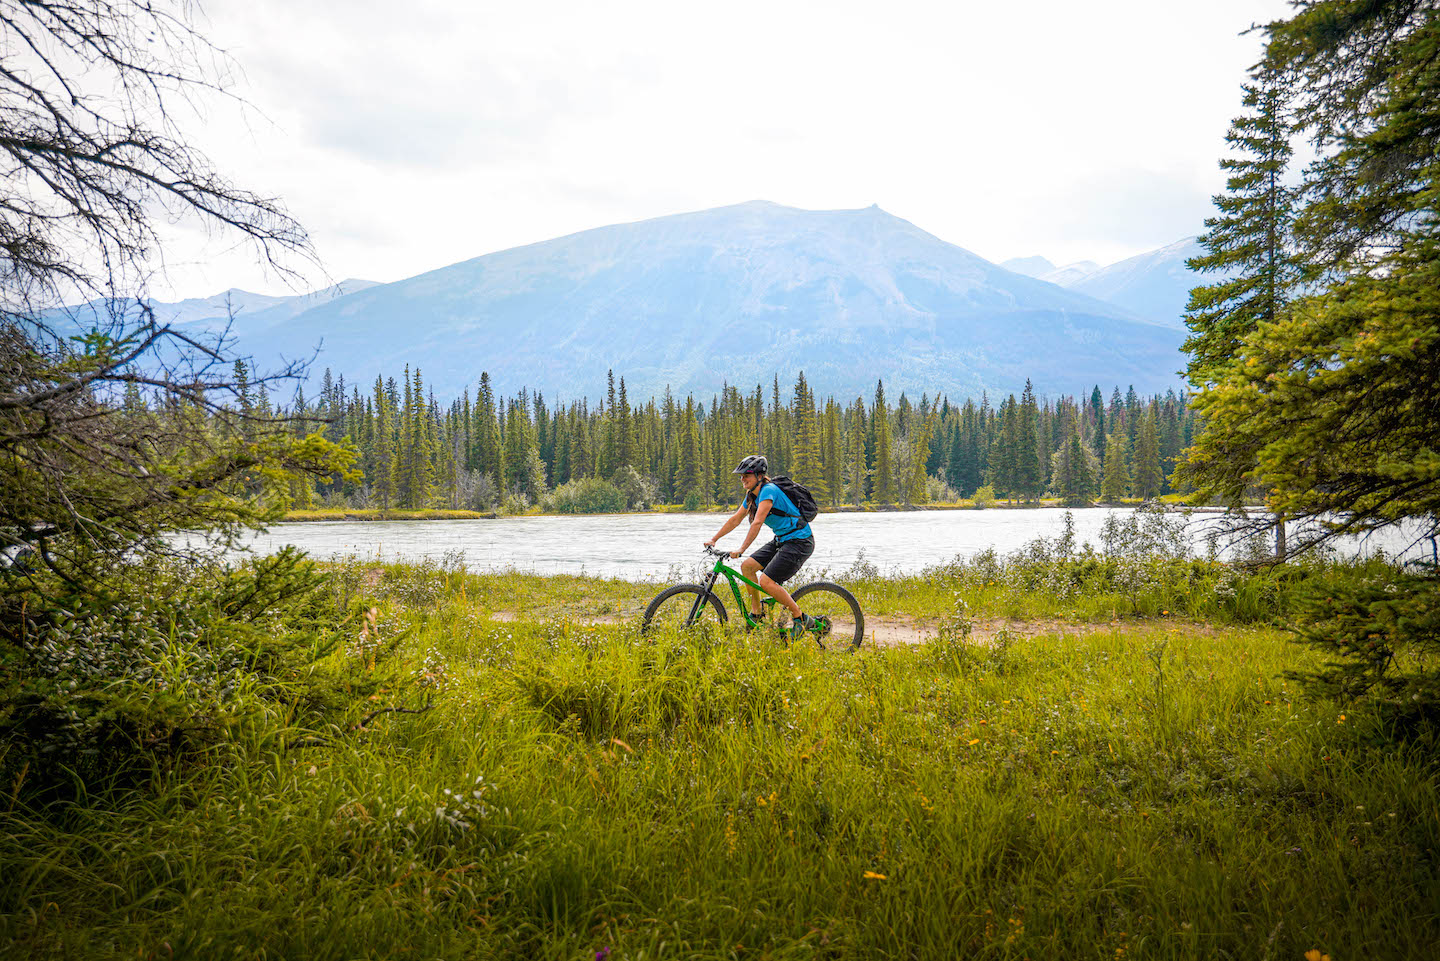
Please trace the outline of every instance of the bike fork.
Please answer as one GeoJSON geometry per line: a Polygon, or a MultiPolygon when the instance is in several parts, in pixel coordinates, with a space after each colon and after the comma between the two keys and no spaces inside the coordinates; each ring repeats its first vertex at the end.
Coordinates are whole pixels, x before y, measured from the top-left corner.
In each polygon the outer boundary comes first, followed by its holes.
{"type": "Polygon", "coordinates": [[[693,626],[697,621],[701,608],[710,594],[718,575],[713,570],[710,575],[702,585],[702,591],[695,600],[685,622],[687,628],[693,626]]]}

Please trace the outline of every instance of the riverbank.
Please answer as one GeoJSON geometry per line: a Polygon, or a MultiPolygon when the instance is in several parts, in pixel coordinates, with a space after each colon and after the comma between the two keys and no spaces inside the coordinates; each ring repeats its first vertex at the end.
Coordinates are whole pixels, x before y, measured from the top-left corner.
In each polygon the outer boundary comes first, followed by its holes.
{"type": "MultiPolygon", "coordinates": [[[[732,508],[724,506],[712,506],[698,510],[687,510],[681,505],[659,505],[645,511],[623,512],[619,515],[603,514],[579,515],[544,511],[537,509],[518,514],[447,509],[406,509],[314,508],[287,511],[279,521],[285,523],[328,522],[360,522],[497,519],[504,516],[557,517],[586,516],[622,516],[640,514],[711,514],[727,512],[732,508]]],[[[1067,506],[1057,499],[1043,499],[1037,503],[999,501],[981,507],[972,500],[920,505],[878,505],[826,507],[820,513],[901,513],[931,511],[977,510],[1048,509],[1083,510],[1141,506],[1141,499],[1126,499],[1116,503],[1093,503],[1081,507],[1067,506]]],[[[1168,495],[1161,501],[1168,506],[1183,506],[1182,495],[1168,495]]]]}
{"type": "Polygon", "coordinates": [[[320,667],[388,677],[342,721],[317,731],[293,728],[289,706],[234,726],[223,752],[160,770],[138,794],[82,796],[60,810],[34,810],[0,790],[0,944],[14,957],[594,958],[1148,957],[1428,958],[1440,934],[1435,897],[1439,826],[1432,743],[1390,744],[1375,712],[1306,697],[1284,674],[1319,662],[1273,626],[1299,581],[1190,565],[1157,566],[1147,578],[1031,583],[1021,568],[957,568],[914,579],[858,575],[847,583],[877,620],[916,618],[934,628],[914,643],[869,646],[844,658],[734,630],[640,638],[635,624],[655,586],[597,578],[465,573],[439,565],[346,564],[331,567],[331,608],[363,612],[320,667]]]}

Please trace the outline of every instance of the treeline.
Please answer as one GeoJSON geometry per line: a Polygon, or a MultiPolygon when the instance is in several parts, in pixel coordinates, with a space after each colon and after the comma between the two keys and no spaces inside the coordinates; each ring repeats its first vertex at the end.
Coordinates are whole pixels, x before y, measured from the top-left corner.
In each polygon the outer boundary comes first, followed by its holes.
{"type": "MultiPolygon", "coordinates": [[[[1048,494],[1073,505],[1168,493],[1173,464],[1192,439],[1193,415],[1176,392],[1147,398],[1115,388],[1107,401],[1097,386],[1086,399],[1039,400],[1029,382],[1020,397],[967,399],[958,405],[946,397],[888,398],[881,382],[870,397],[818,400],[802,372],[786,391],[776,376],[768,390],[727,387],[706,401],[672,395],[632,402],[624,380],[611,373],[605,398],[550,404],[539,390],[499,397],[485,372],[473,397],[469,390],[444,408],[426,390],[422,373],[407,367],[400,377],[378,377],[367,392],[326,372],[317,398],[298,395],[286,413],[318,426],[327,439],[355,448],[361,480],[335,477],[289,490],[292,505],[387,509],[438,507],[518,511],[536,505],[567,512],[640,509],[663,503],[695,507],[736,501],[733,467],[746,453],[765,453],[775,474],[787,473],[813,490],[822,505],[912,505],[979,497],[1035,502],[1048,494]]],[[[275,414],[265,393],[245,389],[246,370],[237,364],[241,405],[262,418],[275,414]]]]}

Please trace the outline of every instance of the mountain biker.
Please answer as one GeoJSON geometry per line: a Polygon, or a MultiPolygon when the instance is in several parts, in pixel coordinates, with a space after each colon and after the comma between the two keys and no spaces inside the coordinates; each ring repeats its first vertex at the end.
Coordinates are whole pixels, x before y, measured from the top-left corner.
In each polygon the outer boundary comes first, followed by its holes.
{"type": "MultiPolygon", "coordinates": [[[[762,526],[769,527],[776,536],[742,562],[741,571],[789,612],[793,619],[791,632],[797,636],[816,625],[815,619],[804,613],[781,584],[794,575],[814,551],[815,543],[811,529],[789,497],[768,478],[768,459],[762,455],[750,455],[743,459],[732,473],[740,474],[746,495],[741,504],[705,546],[713,548],[716,542],[734,529],[748,516],[751,522],[740,549],[729,552],[732,558],[739,558],[758,535],[762,526]]],[[[764,609],[756,589],[746,584],[753,619],[763,618],[764,609]]]]}

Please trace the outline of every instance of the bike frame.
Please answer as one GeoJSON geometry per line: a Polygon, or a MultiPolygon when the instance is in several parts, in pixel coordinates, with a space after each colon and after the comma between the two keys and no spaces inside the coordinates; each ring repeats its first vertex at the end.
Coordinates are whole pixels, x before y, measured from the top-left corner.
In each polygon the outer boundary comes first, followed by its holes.
{"type": "Polygon", "coordinates": [[[711,593],[719,577],[723,575],[730,587],[738,610],[748,626],[756,626],[764,622],[753,618],[742,596],[738,581],[755,588],[760,593],[762,605],[775,605],[777,601],[766,593],[761,586],[725,564],[730,553],[710,548],[710,552],[716,554],[716,560],[709,575],[702,585],[704,592],[697,597],[687,617],[687,623],[693,623],[707,594],[711,593]]]}

